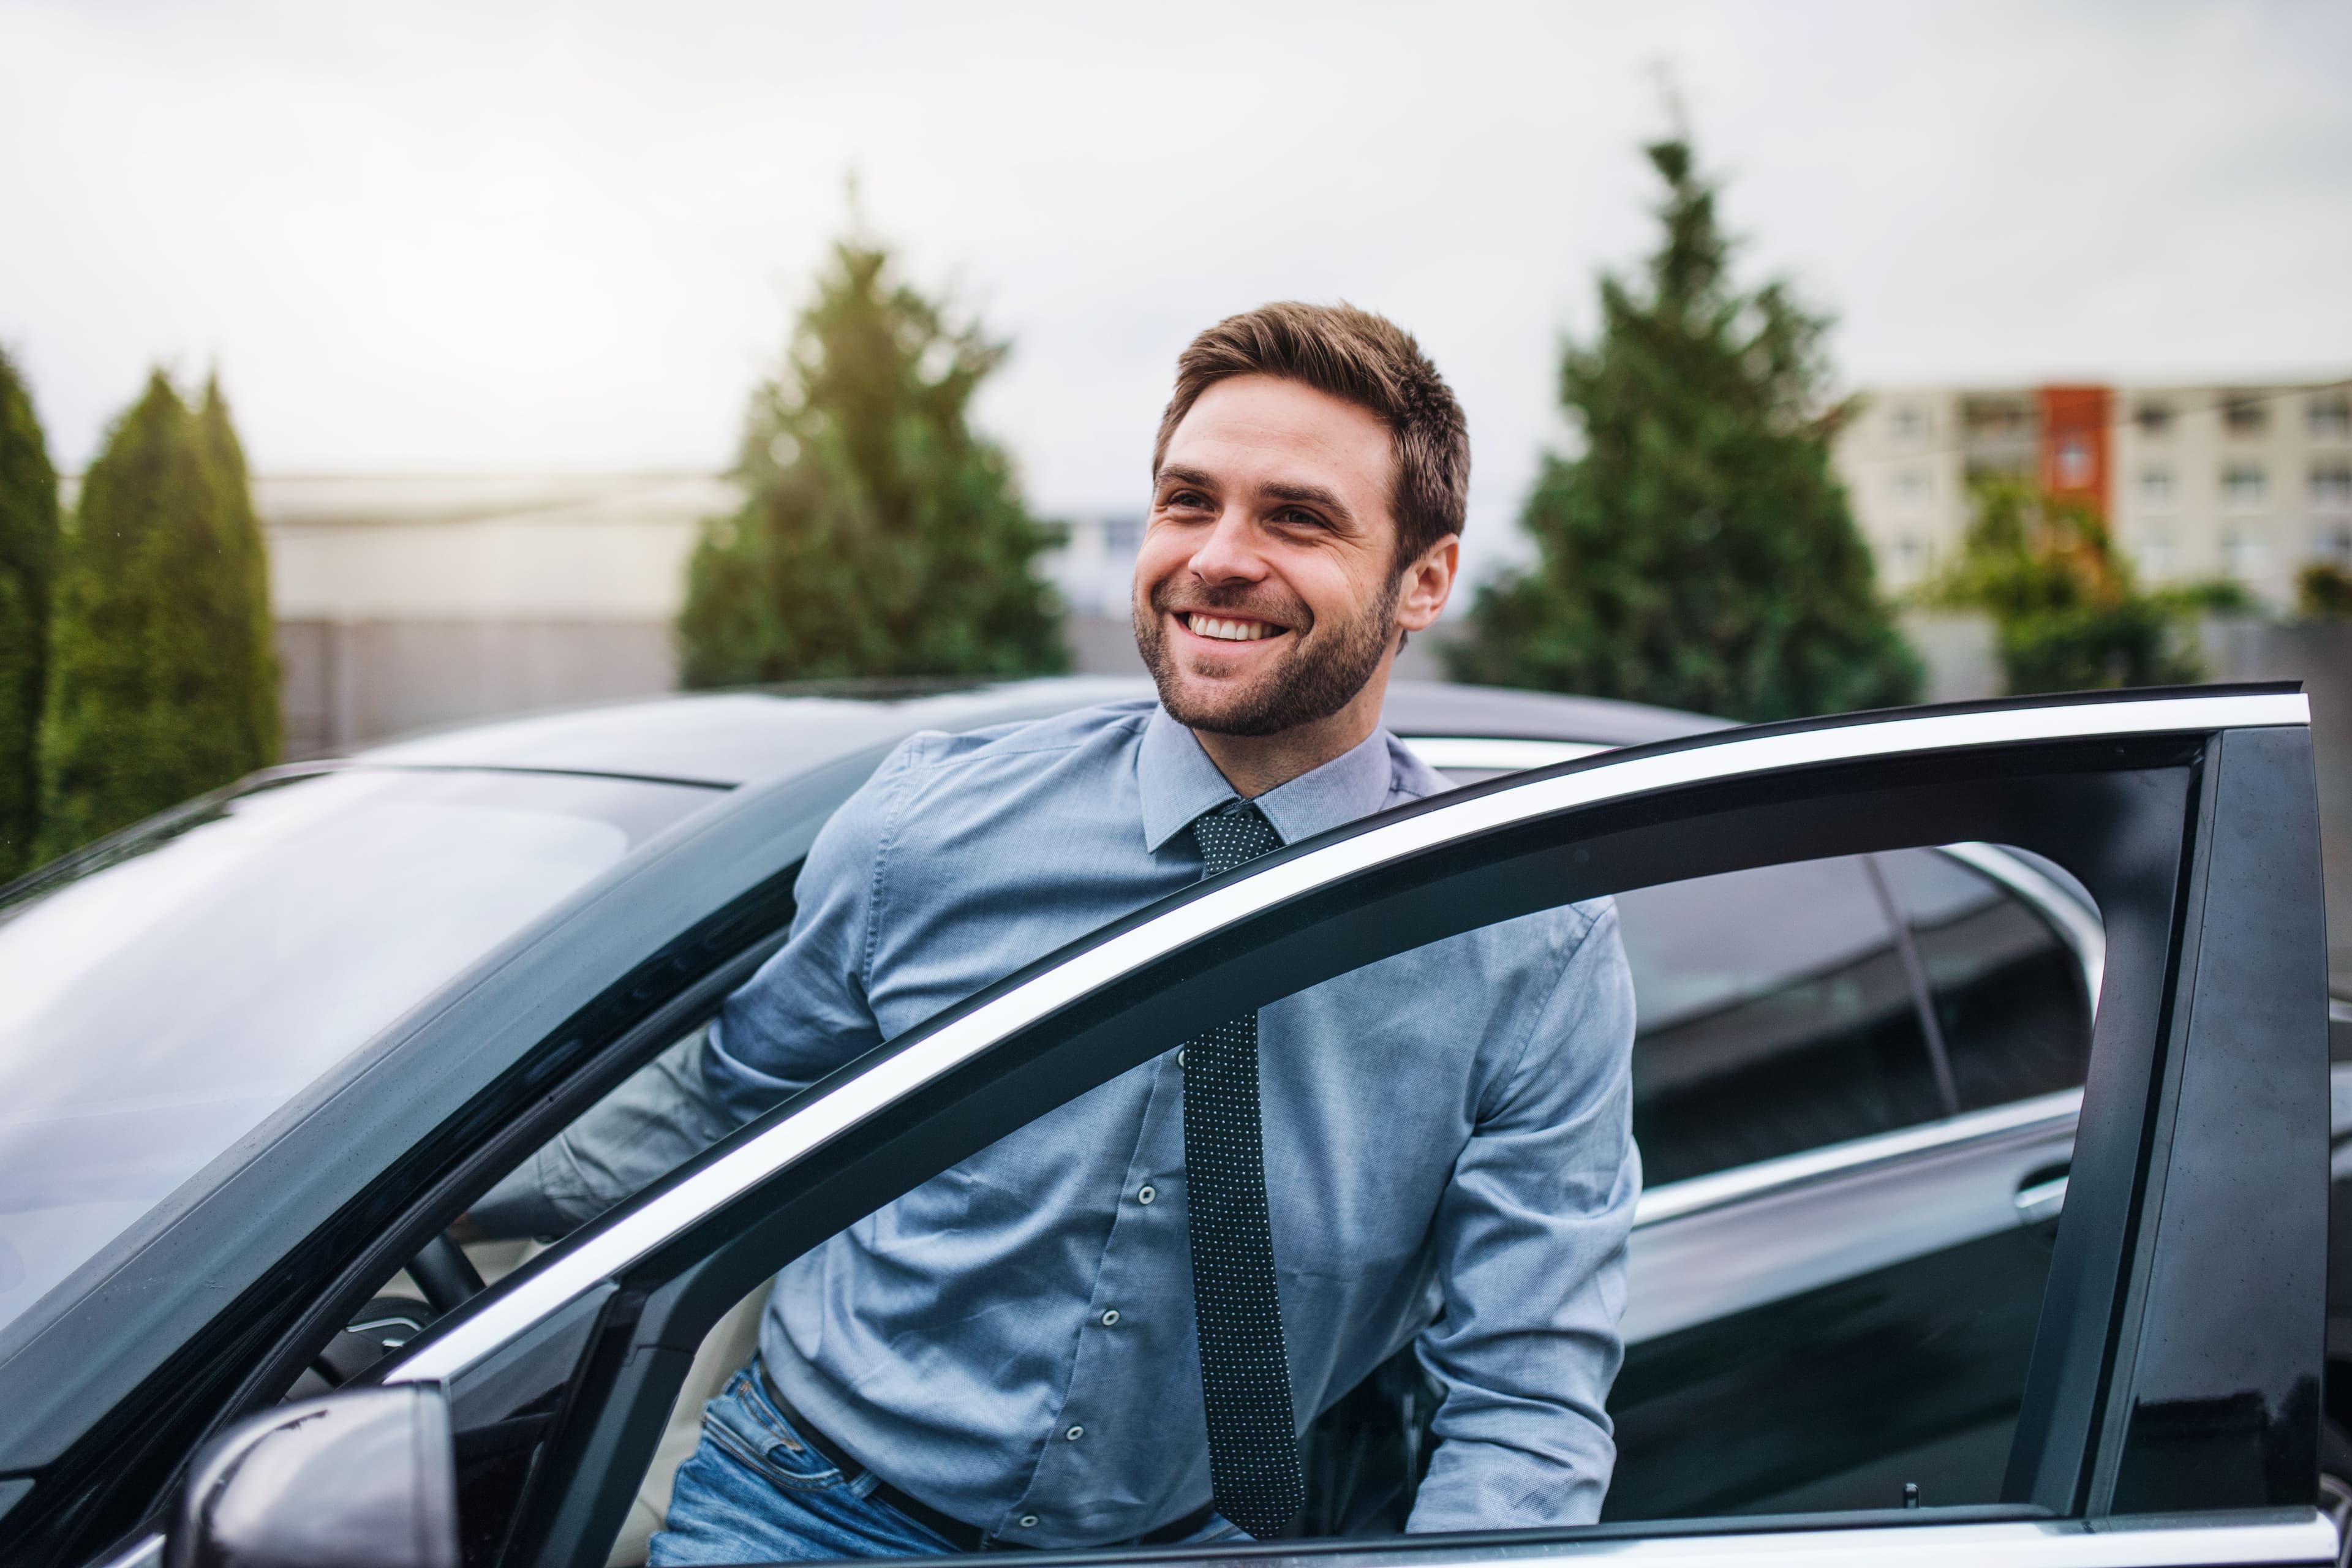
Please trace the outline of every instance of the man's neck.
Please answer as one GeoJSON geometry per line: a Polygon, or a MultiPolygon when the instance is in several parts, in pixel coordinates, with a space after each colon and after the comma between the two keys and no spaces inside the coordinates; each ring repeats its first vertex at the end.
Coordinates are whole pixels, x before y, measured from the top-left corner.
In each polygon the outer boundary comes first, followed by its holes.
{"type": "Polygon", "coordinates": [[[1265,736],[1240,736],[1192,730],[1201,746],[1236,793],[1245,799],[1257,797],[1346,753],[1370,736],[1379,724],[1392,655],[1346,706],[1324,719],[1265,736]]]}

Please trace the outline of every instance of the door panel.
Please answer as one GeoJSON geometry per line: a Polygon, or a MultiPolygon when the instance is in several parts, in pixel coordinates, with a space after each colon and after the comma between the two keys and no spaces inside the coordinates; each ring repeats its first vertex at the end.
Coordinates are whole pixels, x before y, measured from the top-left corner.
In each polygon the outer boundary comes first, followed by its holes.
{"type": "Polygon", "coordinates": [[[1633,1345],[1612,1398],[1621,1455],[1603,1518],[1631,1520],[1903,1507],[1905,1482],[1916,1482],[1923,1507],[1997,1501],[2048,1265],[2048,1243],[2010,1220],[1990,1234],[1891,1268],[1862,1272],[1736,1316],[1633,1345]],[[2013,1282],[2019,1289],[1984,1290],[1985,1279],[2013,1282]]]}
{"type": "Polygon", "coordinates": [[[1920,1482],[1922,1499],[1937,1505],[1996,1501],[2048,1270],[2052,1228],[2021,1224],[2015,1194],[2070,1154],[2076,1096],[2063,1093],[2006,1113],[1962,1119],[1985,1130],[1941,1148],[1909,1148],[1953,1124],[1776,1164],[1793,1168],[1784,1185],[1744,1197],[1736,1184],[1770,1180],[1771,1165],[1715,1179],[1734,1195],[1679,1215],[1660,1201],[1705,1202],[1706,1181],[1653,1194],[1650,1207],[1669,1216],[1641,1225],[1633,1237],[1624,1366],[1611,1396],[1620,1456],[1604,1517],[1621,1520],[1900,1505],[1902,1480],[1920,1482]],[[1848,1170],[1806,1181],[1806,1164],[1854,1159],[1848,1170]],[[1859,1157],[1874,1144],[1886,1152],[1876,1161],[1859,1157]]]}

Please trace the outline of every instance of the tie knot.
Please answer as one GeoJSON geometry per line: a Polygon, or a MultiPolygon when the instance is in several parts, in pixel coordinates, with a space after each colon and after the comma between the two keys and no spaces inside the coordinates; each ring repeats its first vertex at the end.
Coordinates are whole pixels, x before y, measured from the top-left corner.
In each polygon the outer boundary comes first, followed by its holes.
{"type": "Polygon", "coordinates": [[[1191,828],[1204,859],[1204,876],[1215,877],[1283,847],[1283,840],[1254,802],[1234,801],[1196,818],[1191,828]]]}

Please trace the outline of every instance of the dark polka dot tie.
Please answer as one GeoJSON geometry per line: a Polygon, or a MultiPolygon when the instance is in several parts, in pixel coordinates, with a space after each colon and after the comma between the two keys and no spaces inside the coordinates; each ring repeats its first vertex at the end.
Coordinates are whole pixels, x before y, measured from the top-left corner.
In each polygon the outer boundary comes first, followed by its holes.
{"type": "MultiPolygon", "coordinates": [[[[1253,1012],[1214,1027],[1184,1047],[1183,1122],[1189,1236],[1213,1499],[1224,1517],[1262,1541],[1282,1535],[1304,1504],[1304,1490],[1275,1269],[1262,1145],[1257,1016],[1253,1012]]],[[[1198,818],[1191,826],[1212,878],[1282,847],[1281,839],[1255,804],[1236,801],[1198,818]]]]}

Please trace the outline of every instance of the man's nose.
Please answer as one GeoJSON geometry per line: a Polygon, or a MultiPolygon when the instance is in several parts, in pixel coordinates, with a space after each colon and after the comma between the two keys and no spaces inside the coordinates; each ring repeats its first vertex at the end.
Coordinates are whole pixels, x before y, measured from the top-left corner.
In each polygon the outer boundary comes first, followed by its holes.
{"type": "Polygon", "coordinates": [[[1256,531],[1246,511],[1231,506],[1223,511],[1206,537],[1200,542],[1189,563],[1191,572],[1206,584],[1258,581],[1266,574],[1256,531]]]}

